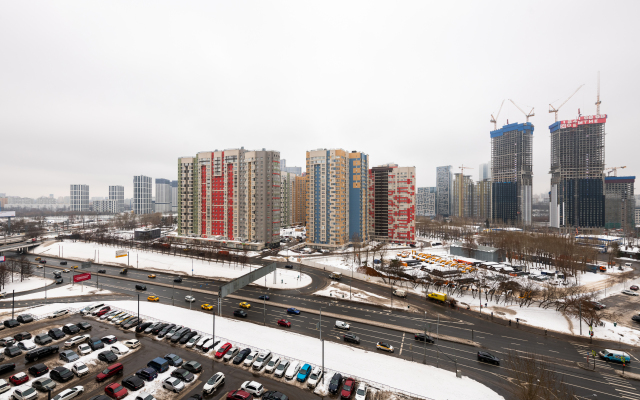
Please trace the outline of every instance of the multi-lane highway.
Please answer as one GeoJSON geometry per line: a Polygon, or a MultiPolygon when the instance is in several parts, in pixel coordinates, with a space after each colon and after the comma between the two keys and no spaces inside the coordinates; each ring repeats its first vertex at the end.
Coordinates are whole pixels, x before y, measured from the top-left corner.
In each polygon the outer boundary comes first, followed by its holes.
{"type": "MultiPolygon", "coordinates": [[[[457,367],[465,375],[484,383],[509,399],[508,369],[505,363],[500,367],[479,363],[476,358],[478,347],[449,341],[440,341],[435,345],[415,341],[413,334],[423,330],[478,342],[483,348],[503,359],[511,352],[522,354],[534,352],[547,358],[580,398],[618,399],[623,398],[640,400],[640,383],[619,378],[614,370],[621,367],[596,360],[596,372],[582,369],[576,363],[586,362],[586,355],[591,349],[618,348],[618,343],[597,342],[592,345],[587,340],[558,334],[545,336],[543,331],[522,326],[508,326],[502,321],[492,321],[487,315],[480,319],[477,314],[456,310],[426,302],[421,298],[409,296],[412,312],[397,311],[365,304],[314,296],[311,294],[329,284],[327,272],[303,266],[304,272],[312,276],[312,283],[305,288],[290,290],[266,290],[260,287],[248,286],[234,293],[238,298],[225,298],[222,303],[222,315],[231,318],[240,301],[250,302],[247,321],[271,326],[277,329],[276,321],[283,317],[292,323],[291,331],[319,338],[316,326],[320,316],[314,312],[303,312],[299,315],[287,315],[285,306],[313,310],[322,309],[323,314],[336,314],[351,325],[351,331],[361,338],[360,348],[376,352],[374,343],[386,340],[398,350],[389,357],[397,357],[430,364],[452,371],[457,367]],[[257,298],[267,293],[271,300],[263,302],[257,298]]],[[[96,285],[127,297],[140,295],[140,300],[145,302],[147,296],[153,294],[160,297],[162,303],[199,309],[202,303],[217,304],[216,291],[223,282],[204,278],[184,276],[182,283],[175,283],[173,274],[145,271],[129,268],[127,276],[118,275],[121,268],[94,264],[88,270],[78,269],[62,274],[66,282],[70,282],[72,273],[92,272],[92,279],[84,285],[96,285]],[[135,282],[146,284],[147,291],[136,291],[135,282]],[[198,300],[191,304],[184,300],[190,293],[198,300]],[[107,274],[96,274],[98,269],[105,269],[107,274]],[[148,278],[152,272],[157,278],[148,278]],[[192,292],[203,290],[211,293],[192,292]]],[[[343,332],[334,327],[335,318],[322,318],[322,334],[324,339],[341,342],[343,332]]],[[[389,297],[388,288],[365,282],[353,280],[353,287],[389,297]]],[[[68,266],[59,266],[61,259],[45,257],[47,261],[46,275],[51,278],[55,267],[64,268],[80,264],[76,261],[68,260],[68,266]]],[[[636,349],[624,345],[624,350],[632,354],[632,367],[636,361],[636,349]]],[[[17,301],[16,306],[32,305],[43,301],[17,301]]],[[[11,302],[3,302],[2,307],[11,307],[11,302]]],[[[36,274],[43,274],[45,269],[37,269],[36,274]]],[[[203,316],[213,312],[202,310],[203,316]]]]}

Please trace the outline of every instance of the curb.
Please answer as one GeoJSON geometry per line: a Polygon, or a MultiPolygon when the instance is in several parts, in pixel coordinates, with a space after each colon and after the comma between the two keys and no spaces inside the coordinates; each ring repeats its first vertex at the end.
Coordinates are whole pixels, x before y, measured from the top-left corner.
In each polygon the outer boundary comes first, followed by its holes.
{"type": "Polygon", "coordinates": [[[622,373],[622,371],[616,370],[615,371],[619,377],[622,377],[627,379],[636,380],[640,380],[640,374],[628,372],[622,373]]]}

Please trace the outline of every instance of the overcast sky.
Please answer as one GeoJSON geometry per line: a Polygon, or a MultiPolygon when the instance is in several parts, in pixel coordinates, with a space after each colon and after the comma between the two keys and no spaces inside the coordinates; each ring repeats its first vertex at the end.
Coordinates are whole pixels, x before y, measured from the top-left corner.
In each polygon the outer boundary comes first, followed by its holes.
{"type": "MultiPolygon", "coordinates": [[[[534,107],[534,194],[549,191],[549,125],[554,121],[547,104],[560,105],[581,83],[586,85],[560,110],[559,119],[595,114],[597,71],[601,71],[602,113],[607,113],[606,166],[627,166],[622,175],[639,174],[638,131],[640,54],[640,1],[591,2],[537,1],[480,2],[374,1],[307,2],[245,1],[134,2],[126,1],[3,1],[0,6],[0,194],[36,197],[42,195],[69,196],[69,183],[90,184],[90,196],[108,196],[108,185],[125,185],[125,197],[132,196],[132,175],[142,174],[156,178],[177,179],[177,158],[203,151],[238,147],[279,150],[289,166],[304,166],[306,150],[331,147],[368,152],[372,166],[389,162],[417,167],[418,186],[434,186],[437,165],[471,166],[470,174],[477,180],[479,163],[490,162],[490,114],[497,112],[502,100],[511,98],[523,107],[534,107]]],[[[526,119],[508,100],[499,115],[498,126],[526,119]]]]}

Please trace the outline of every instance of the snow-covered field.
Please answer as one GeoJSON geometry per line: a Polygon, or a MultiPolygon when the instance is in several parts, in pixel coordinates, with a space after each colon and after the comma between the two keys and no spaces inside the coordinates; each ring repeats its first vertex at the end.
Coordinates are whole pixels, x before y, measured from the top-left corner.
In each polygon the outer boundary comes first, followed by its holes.
{"type": "MultiPolygon", "coordinates": [[[[497,393],[482,384],[467,377],[456,378],[455,373],[432,367],[337,343],[325,342],[325,368],[329,377],[337,370],[356,379],[370,382],[373,386],[390,390],[394,388],[436,400],[472,398],[490,399],[503,399],[497,393]]],[[[267,349],[288,359],[298,360],[315,365],[322,365],[321,345],[318,339],[286,331],[222,317],[216,317],[216,338],[243,347],[250,347],[255,350],[267,349]]],[[[161,303],[140,303],[140,314],[151,318],[188,326],[206,333],[212,334],[212,321],[208,318],[203,318],[202,313],[162,304],[161,303]]],[[[45,315],[68,305],[64,304],[50,304],[30,310],[37,315],[45,315]]],[[[112,306],[137,313],[137,301],[114,301],[108,303],[112,306]]],[[[74,307],[83,307],[91,303],[76,303],[74,307]]],[[[317,392],[323,389],[318,387],[317,392]]]]}
{"type": "MultiPolygon", "coordinates": [[[[334,281],[332,281],[329,286],[321,290],[314,292],[313,295],[334,298],[338,298],[358,302],[390,307],[390,298],[381,296],[372,293],[354,288],[350,289],[349,285],[344,284],[334,281]]],[[[407,303],[400,298],[396,297],[393,300],[393,308],[407,310],[407,303]]]]}
{"type": "MultiPolygon", "coordinates": [[[[156,271],[167,271],[204,277],[228,279],[234,279],[249,272],[257,267],[217,262],[211,262],[159,253],[131,250],[129,257],[129,266],[156,271]]],[[[65,241],[36,247],[34,252],[45,256],[48,254],[56,256],[61,252],[65,257],[81,261],[94,260],[94,256],[97,262],[108,265],[127,266],[127,257],[115,258],[116,248],[92,243],[65,241]]],[[[276,283],[274,284],[273,274],[267,275],[266,280],[267,287],[292,289],[309,285],[312,281],[310,276],[293,271],[279,269],[276,273],[276,283]]],[[[254,282],[256,285],[265,286],[265,277],[254,282]]]]}
{"type": "MultiPolygon", "coordinates": [[[[35,275],[20,281],[20,277],[19,274],[14,274],[13,281],[11,283],[11,277],[8,278],[8,281],[5,285],[0,291],[1,292],[5,292],[11,294],[14,289],[16,293],[42,288],[46,285],[53,283],[53,279],[45,278],[35,275]]],[[[33,273],[42,275],[42,269],[35,269],[33,273]]]]}
{"type": "MultiPolygon", "coordinates": [[[[112,294],[112,292],[108,290],[98,290],[95,286],[83,285],[79,282],[74,285],[71,284],[60,287],[53,288],[46,291],[46,297],[49,298],[69,297],[82,296],[88,296],[108,294],[112,294]]],[[[20,296],[16,296],[15,300],[45,299],[45,291],[38,292],[20,296]]],[[[12,299],[6,299],[2,301],[12,301],[12,299]]]]}

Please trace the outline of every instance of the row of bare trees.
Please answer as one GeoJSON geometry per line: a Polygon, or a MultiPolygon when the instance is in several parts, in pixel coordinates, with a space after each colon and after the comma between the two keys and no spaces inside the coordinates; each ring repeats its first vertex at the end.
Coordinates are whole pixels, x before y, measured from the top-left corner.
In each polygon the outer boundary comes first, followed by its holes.
{"type": "Polygon", "coordinates": [[[34,266],[28,261],[26,257],[23,256],[19,258],[9,258],[4,262],[0,264],[0,288],[4,289],[6,285],[17,280],[21,282],[34,275],[34,266]]]}

